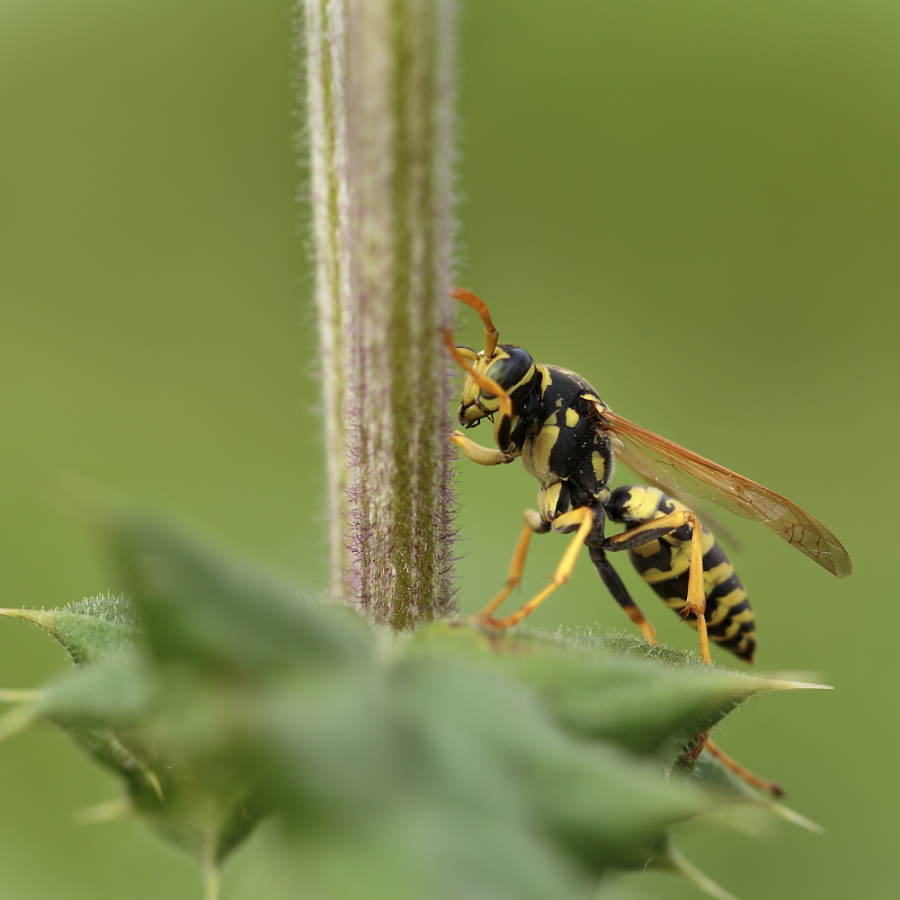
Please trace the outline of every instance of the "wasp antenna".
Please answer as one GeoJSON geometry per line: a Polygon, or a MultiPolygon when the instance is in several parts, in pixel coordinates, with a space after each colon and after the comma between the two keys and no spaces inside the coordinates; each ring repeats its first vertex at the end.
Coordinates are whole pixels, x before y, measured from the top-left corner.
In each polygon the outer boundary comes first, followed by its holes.
{"type": "Polygon", "coordinates": [[[476,371],[468,361],[465,356],[455,344],[452,334],[448,329],[444,329],[444,341],[451,355],[461,368],[465,370],[480,387],[489,391],[499,399],[501,416],[512,417],[512,401],[507,391],[493,379],[482,372],[476,371]]]}
{"type": "Polygon", "coordinates": [[[499,339],[499,334],[492,322],[488,308],[485,302],[472,292],[456,286],[450,289],[450,295],[471,307],[480,315],[485,327],[484,357],[489,360],[493,355],[499,339]]]}

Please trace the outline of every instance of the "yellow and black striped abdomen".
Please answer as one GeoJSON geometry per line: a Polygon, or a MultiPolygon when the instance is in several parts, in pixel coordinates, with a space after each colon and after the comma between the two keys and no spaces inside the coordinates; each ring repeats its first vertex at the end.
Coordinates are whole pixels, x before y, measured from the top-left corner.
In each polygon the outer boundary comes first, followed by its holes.
{"type": "MultiPolygon", "coordinates": [[[[711,639],[749,662],[753,661],[756,643],[755,623],[746,592],[729,559],[708,529],[703,525],[702,542],[707,630],[711,639]]],[[[691,546],[691,528],[687,525],[658,539],[629,551],[629,557],[640,575],[671,608],[680,613],[686,604],[691,546]]],[[[611,520],[629,527],[685,509],[684,505],[655,488],[640,486],[624,486],[613,491],[606,505],[607,515],[611,520]]],[[[696,618],[691,613],[686,620],[696,627],[696,618]]]]}

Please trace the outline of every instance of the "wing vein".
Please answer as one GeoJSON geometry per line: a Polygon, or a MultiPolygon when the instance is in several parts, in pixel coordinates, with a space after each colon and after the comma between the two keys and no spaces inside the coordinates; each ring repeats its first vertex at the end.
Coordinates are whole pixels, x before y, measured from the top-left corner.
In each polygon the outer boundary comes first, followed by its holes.
{"type": "Polygon", "coordinates": [[[620,416],[600,402],[595,402],[596,425],[610,437],[615,456],[640,475],[666,490],[686,493],[763,524],[780,537],[835,575],[842,577],[851,574],[852,566],[848,554],[838,539],[823,525],[803,509],[775,492],[620,416]]]}

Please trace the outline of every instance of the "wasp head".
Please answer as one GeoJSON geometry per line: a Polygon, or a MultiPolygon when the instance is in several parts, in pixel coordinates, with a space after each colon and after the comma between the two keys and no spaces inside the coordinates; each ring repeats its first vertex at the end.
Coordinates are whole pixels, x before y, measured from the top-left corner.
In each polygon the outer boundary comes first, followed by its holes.
{"type": "MultiPolygon", "coordinates": [[[[534,373],[533,359],[526,351],[512,344],[503,344],[496,347],[490,357],[486,357],[483,351],[478,353],[468,348],[458,346],[457,351],[469,362],[474,373],[488,377],[511,395],[518,386],[529,381],[534,373]]],[[[476,426],[482,418],[494,416],[500,406],[500,399],[486,387],[480,386],[473,375],[469,374],[464,384],[463,394],[458,416],[460,424],[467,428],[476,426]]]]}

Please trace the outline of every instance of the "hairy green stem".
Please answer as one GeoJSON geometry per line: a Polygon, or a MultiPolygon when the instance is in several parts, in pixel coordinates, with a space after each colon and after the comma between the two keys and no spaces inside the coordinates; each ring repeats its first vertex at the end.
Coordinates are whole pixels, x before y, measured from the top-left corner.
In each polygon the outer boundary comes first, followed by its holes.
{"type": "Polygon", "coordinates": [[[448,412],[449,362],[440,337],[450,318],[449,289],[454,229],[452,181],[453,145],[453,3],[449,0],[306,0],[308,96],[320,320],[335,591],[397,629],[408,629],[451,609],[452,475],[446,437],[451,425],[448,412]]]}
{"type": "Polygon", "coordinates": [[[345,27],[347,12],[345,0],[305,0],[307,110],[311,172],[311,191],[316,263],[316,285],[325,433],[325,450],[328,478],[328,511],[332,589],[339,597],[349,595],[345,579],[351,563],[351,556],[344,537],[348,478],[344,372],[346,364],[346,341],[343,329],[348,315],[349,283],[347,252],[343,237],[347,230],[346,124],[344,110],[346,71],[345,27]]]}

